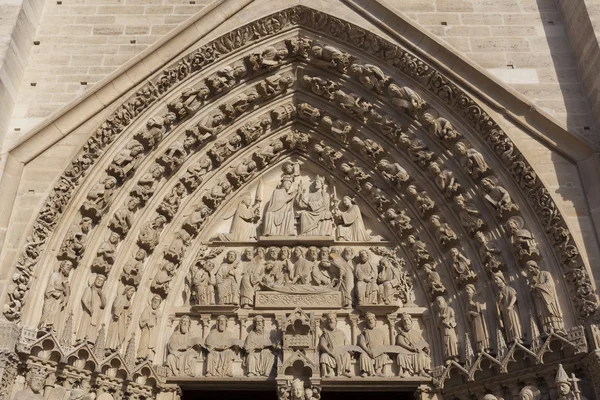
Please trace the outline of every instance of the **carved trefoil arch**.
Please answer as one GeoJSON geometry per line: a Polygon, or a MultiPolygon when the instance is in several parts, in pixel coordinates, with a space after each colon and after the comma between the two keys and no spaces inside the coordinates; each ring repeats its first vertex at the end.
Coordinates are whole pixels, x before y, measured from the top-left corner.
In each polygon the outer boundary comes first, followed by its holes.
{"type": "MultiPolygon", "coordinates": [[[[496,106],[416,48],[409,49],[400,36],[392,38],[312,7],[295,6],[269,13],[196,46],[179,48],[165,67],[113,102],[110,116],[94,120],[95,128],[59,179],[42,206],[15,261],[3,311],[6,322],[5,394],[36,390],[35,381],[42,375],[54,396],[93,392],[98,396],[150,398],[176,396],[185,385],[245,382],[242,388],[271,382],[282,399],[339,388],[349,379],[360,391],[383,385],[397,391],[416,390],[421,396],[513,396],[521,390],[543,391],[551,397],[593,395],[596,330],[585,327],[593,321],[599,303],[587,266],[552,195],[501,125],[523,123],[491,111],[496,106]],[[27,370],[27,385],[13,383],[18,368],[27,370]],[[585,371],[575,369],[584,359],[591,366],[585,371]],[[522,388],[509,383],[522,376],[522,388]]],[[[214,10],[231,12],[236,2],[226,2],[214,10]]]]}

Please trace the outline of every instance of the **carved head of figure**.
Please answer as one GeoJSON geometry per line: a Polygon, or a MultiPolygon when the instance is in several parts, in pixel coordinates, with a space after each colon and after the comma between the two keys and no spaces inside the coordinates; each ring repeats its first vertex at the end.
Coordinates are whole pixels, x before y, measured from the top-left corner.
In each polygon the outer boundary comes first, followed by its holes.
{"type": "Polygon", "coordinates": [[[328,261],[330,257],[330,249],[327,247],[322,247],[320,250],[319,256],[320,260],[324,261],[328,261]]]}
{"type": "Polygon", "coordinates": [[[469,301],[472,300],[477,292],[476,291],[476,287],[472,284],[470,283],[465,286],[465,291],[467,298],[469,301]]]}
{"type": "Polygon", "coordinates": [[[286,246],[284,246],[281,248],[280,255],[280,259],[282,260],[286,260],[290,258],[290,248],[286,246]]]}
{"type": "Polygon", "coordinates": [[[65,260],[61,262],[59,266],[59,270],[63,276],[68,277],[69,274],[73,267],[73,263],[69,260],[65,260]]]}
{"type": "Polygon", "coordinates": [[[304,248],[300,246],[296,246],[293,250],[293,255],[297,260],[303,258],[305,253],[305,249],[304,248]]]}
{"type": "Polygon", "coordinates": [[[343,259],[348,262],[352,260],[354,257],[354,251],[352,248],[348,247],[347,247],[343,249],[342,254],[343,259]]]}
{"type": "Polygon", "coordinates": [[[519,393],[519,400],[539,400],[541,395],[540,391],[537,387],[528,385],[528,386],[523,387],[519,393]]]}
{"type": "Polygon", "coordinates": [[[82,389],[73,389],[70,394],[69,399],[70,400],[86,400],[91,399],[91,395],[84,390],[82,389]]]}
{"type": "Polygon", "coordinates": [[[408,332],[412,329],[413,320],[412,319],[411,315],[407,313],[401,313],[400,318],[400,326],[403,331],[408,332]]]}
{"type": "Polygon", "coordinates": [[[359,260],[361,263],[365,263],[369,261],[370,258],[369,255],[368,251],[364,250],[361,250],[359,253],[359,260]]]}
{"type": "Polygon", "coordinates": [[[441,169],[438,163],[436,162],[431,162],[429,166],[430,171],[434,174],[436,175],[440,174],[441,170],[441,169]]]}
{"type": "Polygon", "coordinates": [[[432,215],[430,219],[430,223],[436,228],[441,226],[441,224],[440,217],[437,215],[432,215]]]}
{"type": "Polygon", "coordinates": [[[416,242],[416,237],[413,235],[409,235],[407,238],[408,243],[411,244],[417,243],[416,242]]]}
{"type": "Polygon", "coordinates": [[[407,188],[407,192],[412,196],[417,196],[418,192],[416,186],[414,185],[409,185],[407,188]]]}
{"type": "Polygon", "coordinates": [[[279,255],[279,248],[278,248],[274,246],[268,249],[268,255],[270,260],[274,261],[278,259],[279,255]]]}
{"type": "Polygon", "coordinates": [[[486,394],[482,397],[482,400],[498,400],[498,398],[494,395],[490,393],[486,394]]]}
{"type": "Polygon", "coordinates": [[[367,312],[365,316],[366,321],[366,325],[368,329],[374,329],[376,326],[377,322],[376,317],[373,313],[369,312],[367,312]]]}
{"type": "Polygon", "coordinates": [[[125,286],[124,290],[123,288],[123,293],[125,297],[127,300],[131,300],[131,299],[135,293],[135,288],[132,286],[125,286]]]}
{"type": "Polygon", "coordinates": [[[83,233],[86,234],[88,233],[92,226],[92,219],[88,217],[84,217],[80,222],[80,228],[83,233]]]}
{"type": "Polygon", "coordinates": [[[307,258],[312,261],[316,261],[318,258],[318,250],[316,247],[312,246],[308,248],[307,254],[307,258]]]}
{"type": "Polygon", "coordinates": [[[251,248],[246,248],[243,253],[245,260],[248,261],[252,260],[254,256],[254,250],[251,248]]]}
{"type": "Polygon", "coordinates": [[[455,149],[458,154],[462,156],[466,154],[467,152],[467,148],[466,144],[462,142],[459,142],[455,145],[455,149]]]}
{"type": "Polygon", "coordinates": [[[33,393],[38,394],[43,391],[45,381],[45,377],[43,373],[36,371],[32,370],[27,374],[26,379],[29,388],[33,393]]]}
{"type": "Polygon", "coordinates": [[[134,256],[135,260],[138,261],[143,261],[146,257],[147,254],[145,250],[140,248],[136,251],[136,252],[134,256]]]}
{"type": "Polygon", "coordinates": [[[571,385],[567,374],[562,364],[559,364],[556,377],[555,378],[555,383],[560,397],[564,398],[564,397],[568,396],[571,391],[571,385]]]}
{"type": "Polygon", "coordinates": [[[105,190],[109,190],[115,187],[117,183],[116,177],[110,176],[103,181],[105,190]]]}
{"type": "Polygon", "coordinates": [[[423,120],[429,125],[433,125],[436,123],[436,119],[433,115],[433,114],[429,112],[425,112],[422,117],[423,117],[423,120]]]}
{"type": "Polygon", "coordinates": [[[304,394],[305,392],[304,387],[304,383],[300,380],[298,379],[294,379],[291,384],[291,399],[294,400],[304,400],[304,394]]]}
{"type": "Polygon", "coordinates": [[[210,272],[214,270],[215,266],[214,262],[210,261],[211,260],[207,260],[202,264],[202,268],[206,271],[210,273],[210,272]]]}
{"type": "Polygon", "coordinates": [[[540,272],[540,268],[536,262],[532,260],[526,263],[526,268],[528,272],[532,277],[536,277],[539,276],[540,272]]]}
{"type": "Polygon", "coordinates": [[[447,303],[445,298],[441,296],[437,296],[435,300],[436,307],[441,311],[441,310],[445,310],[447,307],[447,303]]]}
{"type": "Polygon", "coordinates": [[[479,244],[484,245],[488,243],[487,237],[483,231],[477,231],[475,234],[475,238],[479,244]]]}
{"type": "Polygon", "coordinates": [[[495,285],[496,283],[497,288],[501,290],[502,289],[506,286],[506,280],[502,272],[497,272],[493,274],[493,278],[495,285]]]}
{"type": "Polygon", "coordinates": [[[179,322],[178,328],[181,334],[186,334],[189,332],[191,325],[191,320],[189,316],[185,315],[183,316],[182,316],[179,322]]]}
{"type": "Polygon", "coordinates": [[[293,177],[290,175],[284,175],[281,180],[281,187],[283,187],[286,191],[286,192],[290,190],[293,181],[293,177]]]}
{"type": "Polygon", "coordinates": [[[318,176],[317,176],[313,184],[314,188],[315,191],[324,190],[326,189],[325,181],[324,177],[318,176]]]}
{"type": "Polygon", "coordinates": [[[225,331],[227,327],[227,317],[223,315],[219,315],[217,318],[216,323],[217,330],[220,332],[225,332],[225,331]]]}
{"type": "Polygon", "coordinates": [[[104,275],[98,274],[97,274],[94,280],[93,286],[94,285],[97,289],[101,289],[103,287],[106,280],[106,278],[104,275]]]}
{"type": "Polygon", "coordinates": [[[155,294],[151,299],[150,303],[151,307],[153,310],[157,310],[159,307],[162,301],[162,298],[157,294],[155,294]]]}
{"type": "Polygon", "coordinates": [[[485,177],[487,178],[482,179],[481,184],[484,190],[487,192],[491,191],[495,186],[494,182],[493,181],[490,177],[485,177]]]}
{"type": "Polygon", "coordinates": [[[457,261],[459,260],[459,256],[460,252],[459,252],[458,248],[451,248],[450,253],[451,259],[456,262],[457,261]]]}
{"type": "Polygon", "coordinates": [[[233,250],[231,250],[227,252],[225,260],[226,262],[231,264],[235,262],[237,259],[237,253],[233,250]]]}
{"type": "Polygon", "coordinates": [[[326,315],[326,326],[328,330],[334,331],[337,327],[337,316],[335,313],[331,312],[326,315]]]}
{"type": "Polygon", "coordinates": [[[391,261],[388,258],[384,257],[380,259],[379,264],[382,270],[388,269],[392,267],[391,261]]]}
{"type": "Polygon", "coordinates": [[[306,390],[305,388],[305,400],[312,400],[313,398],[313,390],[311,388],[307,388],[306,390]]]}
{"type": "Polygon", "coordinates": [[[254,327],[254,331],[260,334],[262,334],[264,332],[265,324],[264,317],[260,315],[258,315],[254,317],[253,321],[254,327]]]}

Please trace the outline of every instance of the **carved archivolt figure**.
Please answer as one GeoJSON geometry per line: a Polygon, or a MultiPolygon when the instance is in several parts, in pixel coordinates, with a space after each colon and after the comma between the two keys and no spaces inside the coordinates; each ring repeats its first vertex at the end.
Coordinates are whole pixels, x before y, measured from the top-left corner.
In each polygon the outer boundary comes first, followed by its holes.
{"type": "Polygon", "coordinates": [[[502,258],[501,251],[495,241],[488,240],[486,235],[483,231],[479,231],[475,233],[475,238],[479,244],[479,254],[485,268],[488,273],[492,273],[505,268],[505,264],[502,258]]]}
{"type": "Polygon", "coordinates": [[[445,293],[446,293],[446,288],[441,279],[439,273],[435,271],[434,266],[431,264],[427,263],[423,265],[424,271],[427,278],[426,283],[427,281],[429,293],[431,298],[435,298],[445,293]]]}
{"type": "Polygon", "coordinates": [[[215,267],[214,262],[207,260],[203,260],[200,265],[192,268],[190,280],[191,283],[190,304],[195,305],[212,305],[216,303],[215,292],[216,279],[213,273],[215,267]]]}
{"type": "Polygon", "coordinates": [[[347,93],[342,90],[338,90],[335,94],[335,100],[343,110],[349,114],[354,116],[366,122],[368,118],[369,113],[372,108],[372,104],[363,99],[362,97],[357,94],[351,93],[347,93]]]}
{"type": "Polygon", "coordinates": [[[62,242],[57,258],[64,260],[71,260],[74,264],[78,263],[86,248],[87,235],[92,227],[92,220],[88,217],[84,217],[76,224],[72,225],[62,242]]]}
{"type": "Polygon", "coordinates": [[[359,357],[360,371],[362,377],[373,376],[378,376],[382,377],[386,376],[385,367],[393,362],[385,352],[375,355],[374,350],[378,347],[389,345],[389,334],[383,330],[376,328],[377,321],[374,313],[368,312],[365,317],[366,321],[366,327],[362,332],[358,339],[358,344],[363,350],[359,357]]]}
{"type": "Polygon", "coordinates": [[[226,180],[221,180],[216,183],[213,187],[209,194],[204,196],[203,201],[210,209],[215,210],[232,190],[231,184],[226,180]]]}
{"type": "Polygon", "coordinates": [[[488,193],[483,197],[495,208],[498,218],[505,218],[519,211],[519,207],[513,202],[511,197],[507,190],[503,187],[498,185],[497,178],[493,176],[490,176],[482,179],[481,184],[485,192],[488,193]]]}
{"type": "Polygon", "coordinates": [[[297,190],[292,190],[291,188],[294,177],[289,175],[285,175],[281,178],[281,182],[273,192],[270,201],[265,212],[263,227],[263,235],[268,236],[296,236],[294,205],[294,200],[297,194],[297,190]]]}
{"type": "Polygon", "coordinates": [[[139,248],[135,253],[133,259],[127,262],[123,269],[123,272],[121,276],[123,283],[137,287],[141,281],[143,265],[145,259],[148,253],[143,249],[139,248]]]}
{"type": "Polygon", "coordinates": [[[460,210],[458,214],[461,224],[469,233],[469,234],[473,235],[481,230],[485,227],[485,222],[480,218],[481,212],[474,206],[464,198],[462,194],[455,197],[455,202],[459,209],[460,210]]]}
{"type": "Polygon", "coordinates": [[[424,242],[420,240],[417,236],[413,235],[409,235],[407,238],[407,242],[410,244],[412,252],[418,264],[420,264],[432,261],[431,255],[429,253],[424,242]]]}
{"type": "Polygon", "coordinates": [[[138,238],[138,244],[143,248],[148,251],[153,251],[158,244],[161,232],[163,227],[167,220],[165,216],[160,215],[155,218],[143,224],[140,230],[138,238]]]}
{"type": "Polygon", "coordinates": [[[399,353],[397,356],[397,361],[399,368],[399,376],[402,378],[414,376],[430,377],[431,366],[430,349],[427,343],[420,332],[414,329],[412,317],[408,313],[403,313],[399,315],[400,325],[396,339],[396,345],[403,347],[409,353],[399,353]]]}
{"type": "Polygon", "coordinates": [[[535,386],[529,385],[523,387],[520,391],[518,395],[518,399],[521,400],[540,400],[541,398],[541,393],[539,389],[535,386]]]}
{"type": "Polygon", "coordinates": [[[275,360],[275,356],[273,350],[278,347],[271,337],[271,332],[266,331],[264,317],[260,315],[256,315],[253,320],[253,327],[246,338],[243,346],[247,355],[245,360],[248,373],[248,376],[269,376],[273,368],[275,360]]]}
{"type": "Polygon", "coordinates": [[[323,163],[329,168],[333,170],[337,168],[336,162],[343,156],[341,152],[335,150],[330,146],[326,145],[322,140],[321,142],[314,145],[314,149],[318,156],[318,160],[323,163]]]}
{"type": "Polygon", "coordinates": [[[447,223],[442,223],[438,215],[432,215],[430,219],[431,224],[432,224],[436,231],[436,237],[439,242],[442,246],[447,246],[457,241],[457,235],[447,223]]]}
{"type": "Polygon", "coordinates": [[[167,356],[166,363],[169,369],[171,376],[195,376],[194,369],[196,360],[198,356],[198,352],[195,348],[195,342],[191,335],[190,329],[191,327],[191,320],[189,316],[183,315],[167,343],[167,356]]]}
{"type": "Polygon", "coordinates": [[[524,228],[524,220],[519,216],[515,216],[508,219],[507,226],[511,234],[511,242],[513,245],[513,249],[516,255],[519,260],[524,260],[537,257],[540,253],[533,235],[530,231],[524,228]]]}
{"type": "Polygon", "coordinates": [[[193,212],[187,217],[182,226],[182,228],[188,231],[191,235],[197,234],[211,213],[210,209],[206,205],[201,204],[195,208],[193,212]]]}
{"type": "Polygon", "coordinates": [[[348,141],[348,136],[352,133],[353,127],[347,122],[340,119],[332,119],[332,117],[326,115],[322,118],[320,122],[323,127],[328,130],[336,136],[342,143],[346,144],[348,141]]]}
{"type": "Polygon", "coordinates": [[[461,164],[465,170],[475,181],[479,181],[482,177],[491,171],[489,166],[480,152],[472,148],[468,148],[464,142],[459,142],[455,145],[455,149],[461,160],[461,164]]]}
{"type": "Polygon", "coordinates": [[[109,223],[109,227],[112,231],[117,233],[124,237],[126,236],[133,223],[133,218],[136,211],[139,205],[139,201],[136,197],[132,197],[127,200],[126,206],[117,209],[115,212],[109,223]]]}
{"type": "Polygon", "coordinates": [[[70,295],[69,274],[74,265],[70,260],[66,260],[59,263],[58,270],[51,275],[44,296],[44,303],[41,318],[38,326],[40,330],[54,330],[54,324],[59,319],[59,315],[67,303],[70,295]]]}
{"type": "Polygon", "coordinates": [[[345,196],[342,201],[345,211],[338,208],[334,209],[334,216],[337,222],[336,231],[336,240],[345,241],[369,241],[371,238],[367,232],[364,225],[360,208],[349,196],[345,196]]]}
{"type": "Polygon", "coordinates": [[[325,320],[324,329],[319,341],[321,376],[326,377],[341,376],[352,377],[351,369],[352,367],[350,353],[346,350],[341,349],[342,346],[347,346],[349,343],[345,333],[341,330],[337,328],[337,317],[335,313],[331,312],[325,315],[325,320]]]}
{"type": "Polygon", "coordinates": [[[99,220],[106,209],[109,203],[117,183],[116,177],[108,176],[93,187],[88,194],[81,208],[82,215],[88,216],[95,221],[99,220]]]}
{"type": "Polygon", "coordinates": [[[377,187],[371,182],[366,181],[363,185],[363,189],[365,193],[369,198],[372,202],[372,206],[376,208],[379,211],[383,211],[386,206],[391,202],[386,195],[384,191],[377,187]]]}
{"type": "Polygon", "coordinates": [[[506,280],[502,272],[494,273],[494,281],[498,289],[497,302],[496,302],[501,325],[504,329],[506,336],[506,341],[510,344],[514,342],[521,343],[523,335],[522,336],[521,324],[517,309],[517,293],[515,289],[507,285],[506,280]]]}
{"type": "Polygon", "coordinates": [[[379,67],[369,64],[365,64],[363,65],[355,63],[350,66],[350,73],[358,78],[362,85],[367,89],[376,91],[379,94],[383,94],[383,90],[389,79],[389,78],[379,67]]]}
{"type": "Polygon", "coordinates": [[[331,236],[333,232],[333,216],[330,210],[331,202],[331,198],[323,177],[317,176],[312,184],[309,192],[304,191],[301,182],[296,197],[296,202],[300,218],[299,225],[299,236],[331,236]]]}
{"type": "Polygon", "coordinates": [[[251,72],[256,73],[262,69],[270,71],[276,69],[276,67],[280,65],[283,59],[287,57],[288,53],[287,49],[278,49],[272,46],[267,46],[259,53],[254,53],[250,55],[246,58],[246,62],[248,65],[251,72]]]}
{"type": "Polygon", "coordinates": [[[428,196],[427,196],[426,192],[419,192],[414,184],[407,187],[407,192],[414,198],[415,206],[419,212],[422,217],[425,217],[431,213],[435,208],[435,202],[428,196]]]}
{"type": "Polygon", "coordinates": [[[373,162],[375,165],[379,159],[385,152],[384,148],[378,143],[371,139],[366,138],[362,139],[358,136],[354,136],[351,140],[351,144],[361,152],[362,154],[373,162]]]}
{"type": "Polygon", "coordinates": [[[158,213],[164,215],[170,222],[174,216],[177,212],[181,203],[183,197],[186,192],[185,188],[181,182],[178,182],[166,196],[156,209],[158,213]]]}
{"type": "Polygon", "coordinates": [[[256,89],[261,96],[265,99],[283,92],[292,87],[294,83],[294,77],[290,74],[276,74],[266,78],[266,79],[256,85],[256,89]]]}
{"type": "Polygon", "coordinates": [[[17,392],[12,400],[44,400],[44,388],[46,377],[42,372],[35,370],[30,370],[27,374],[25,380],[27,387],[17,392]]]}
{"type": "Polygon", "coordinates": [[[442,172],[440,165],[436,162],[431,162],[429,166],[430,171],[435,175],[435,182],[439,189],[447,198],[451,198],[457,195],[462,189],[460,184],[456,180],[452,171],[445,168],[442,172]]]}
{"type": "Polygon", "coordinates": [[[422,168],[425,168],[430,161],[434,159],[435,153],[430,151],[427,145],[424,141],[419,138],[414,138],[410,140],[410,143],[407,149],[410,159],[422,168]]]}
{"type": "Polygon", "coordinates": [[[152,281],[151,288],[153,292],[162,294],[165,298],[169,291],[169,285],[175,274],[176,270],[176,266],[173,262],[169,261],[165,261],[159,270],[155,275],[152,281]]]}
{"type": "Polygon", "coordinates": [[[399,237],[403,237],[406,233],[411,232],[413,229],[410,218],[403,209],[399,212],[392,208],[390,208],[384,214],[385,218],[389,223],[398,235],[399,237]]]}
{"type": "Polygon", "coordinates": [[[470,283],[465,286],[465,293],[468,301],[467,308],[467,319],[470,325],[471,336],[475,344],[475,350],[478,352],[486,351],[490,349],[489,333],[487,327],[483,306],[483,305],[474,299],[474,298],[477,293],[475,286],[470,283]]]}
{"type": "Polygon", "coordinates": [[[146,202],[152,197],[156,190],[159,181],[163,175],[165,171],[164,167],[160,165],[155,163],[149,169],[139,180],[136,186],[131,192],[131,196],[135,197],[141,202],[146,202]]]}
{"type": "Polygon", "coordinates": [[[360,250],[358,257],[358,261],[355,268],[357,300],[359,306],[362,305],[377,304],[378,289],[377,280],[378,271],[376,265],[370,261],[370,256],[368,250],[360,250]]]}
{"type": "Polygon", "coordinates": [[[535,261],[529,261],[525,264],[531,280],[529,285],[533,295],[536,313],[542,324],[544,334],[557,333],[564,333],[564,324],[552,275],[547,271],[542,271],[535,261]]]}
{"type": "Polygon", "coordinates": [[[472,269],[471,260],[464,255],[459,249],[454,247],[450,251],[450,257],[455,277],[457,279],[459,286],[463,286],[467,283],[477,281],[477,275],[472,269]]]}
{"type": "Polygon", "coordinates": [[[96,252],[96,256],[91,264],[91,268],[96,272],[102,273],[107,275],[110,271],[114,262],[115,256],[116,248],[121,238],[119,234],[115,232],[111,232],[107,241],[104,241],[96,252]]]}
{"type": "Polygon", "coordinates": [[[333,46],[323,45],[314,45],[310,51],[311,62],[318,66],[337,70],[340,72],[345,73],[349,65],[350,65],[351,55],[343,52],[333,46]]]}
{"type": "Polygon", "coordinates": [[[79,329],[77,332],[77,340],[95,343],[98,332],[100,328],[102,313],[106,306],[106,298],[103,289],[106,278],[104,275],[97,274],[94,278],[90,280],[90,284],[84,291],[81,300],[82,308],[83,312],[79,329]]]}
{"type": "Polygon", "coordinates": [[[185,255],[185,251],[191,240],[191,235],[185,229],[180,229],[179,231],[175,232],[173,241],[170,243],[169,247],[165,252],[165,258],[177,263],[181,261],[185,255]]]}
{"type": "Polygon", "coordinates": [[[447,142],[459,139],[462,135],[453,128],[451,123],[446,119],[442,117],[435,118],[433,114],[429,112],[425,112],[423,115],[423,119],[428,126],[429,124],[429,133],[433,135],[442,141],[447,142]]]}
{"type": "Polygon", "coordinates": [[[232,367],[232,363],[234,355],[232,340],[232,338],[227,331],[227,318],[223,315],[219,315],[216,320],[216,329],[211,330],[205,341],[205,346],[208,352],[206,359],[206,377],[217,376],[233,376],[232,367]]]}
{"type": "Polygon", "coordinates": [[[136,289],[132,286],[125,286],[122,292],[114,301],[111,308],[111,319],[109,323],[107,336],[106,339],[106,348],[110,350],[118,351],[126,341],[126,333],[132,317],[130,309],[131,301],[136,289]]]}
{"type": "Polygon", "coordinates": [[[405,110],[415,115],[415,113],[421,110],[427,103],[422,99],[420,95],[416,93],[413,89],[405,86],[401,87],[395,84],[388,85],[388,93],[391,99],[393,105],[401,110],[405,110]]]}
{"type": "Polygon", "coordinates": [[[456,322],[455,311],[451,307],[447,305],[446,299],[439,295],[435,300],[435,306],[436,310],[437,324],[442,334],[443,342],[443,353],[445,361],[453,360],[457,360],[459,356],[459,345],[456,330],[457,323],[456,322]]]}
{"type": "Polygon", "coordinates": [[[361,167],[355,166],[354,162],[345,162],[340,165],[340,169],[345,175],[344,179],[352,184],[356,190],[360,191],[364,182],[369,179],[369,176],[361,167]]]}
{"type": "Polygon", "coordinates": [[[338,84],[332,81],[319,77],[312,77],[304,74],[302,81],[305,86],[311,89],[312,92],[317,95],[325,98],[329,100],[333,100],[335,95],[335,91],[339,88],[338,84]]]}
{"type": "Polygon", "coordinates": [[[386,159],[381,159],[377,165],[377,168],[382,171],[383,177],[392,182],[397,188],[401,188],[402,184],[410,180],[410,176],[407,171],[403,168],[397,163],[393,163],[386,159]]]}
{"type": "Polygon", "coordinates": [[[181,179],[181,181],[186,188],[190,191],[195,190],[202,182],[204,177],[212,168],[212,163],[209,157],[203,157],[195,163],[188,167],[187,171],[181,179]]]}
{"type": "Polygon", "coordinates": [[[152,359],[155,353],[156,329],[159,313],[158,309],[162,301],[161,297],[156,294],[151,297],[150,303],[143,311],[139,320],[139,325],[141,332],[137,355],[138,360],[152,359]]]}
{"type": "Polygon", "coordinates": [[[241,266],[236,252],[230,249],[216,273],[217,301],[218,304],[239,304],[239,291],[242,274],[241,266]]]}

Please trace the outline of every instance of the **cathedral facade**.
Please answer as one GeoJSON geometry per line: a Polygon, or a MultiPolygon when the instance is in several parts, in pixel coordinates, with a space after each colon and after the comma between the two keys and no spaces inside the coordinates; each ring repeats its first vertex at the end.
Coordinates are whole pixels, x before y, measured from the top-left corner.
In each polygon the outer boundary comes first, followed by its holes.
{"type": "MultiPolygon", "coordinates": [[[[576,35],[581,8],[545,1],[446,2],[411,2],[226,0],[209,4],[100,81],[38,120],[21,112],[19,101],[33,108],[45,100],[26,96],[37,84],[19,92],[6,127],[0,188],[2,234],[1,241],[0,398],[26,400],[236,398],[246,395],[283,400],[333,399],[369,395],[375,398],[576,400],[600,398],[600,349],[597,214],[599,172],[594,81],[587,64],[600,50],[576,35]],[[517,27],[529,26],[525,16],[538,15],[542,26],[521,50],[507,28],[501,42],[491,36],[497,27],[487,25],[488,41],[463,26],[469,50],[444,35],[469,18],[491,18],[490,8],[517,27]],[[552,66],[521,69],[519,64],[546,39],[552,48],[558,35],[570,48],[561,58],[551,53],[552,66]],[[486,68],[472,55],[487,44],[490,63],[498,56],[509,68],[486,68]],[[422,26],[427,17],[445,28],[422,26]]],[[[74,12],[118,13],[119,7],[74,4],[45,4],[40,27],[59,15],[47,11],[58,5],[74,12]]],[[[595,8],[583,4],[590,23],[595,8]]]]}

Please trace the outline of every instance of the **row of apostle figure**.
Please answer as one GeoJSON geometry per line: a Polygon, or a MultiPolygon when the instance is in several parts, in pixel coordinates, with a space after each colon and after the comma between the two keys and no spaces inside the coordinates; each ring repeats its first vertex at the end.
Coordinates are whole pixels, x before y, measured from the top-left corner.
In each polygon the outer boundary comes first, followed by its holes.
{"type": "Polygon", "coordinates": [[[268,248],[245,249],[240,258],[235,250],[228,250],[220,263],[210,260],[203,260],[191,268],[189,278],[190,304],[195,305],[240,305],[245,308],[252,306],[254,301],[254,295],[257,290],[276,290],[279,286],[293,285],[300,290],[302,286],[319,286],[342,292],[342,305],[348,309],[354,304],[361,305],[396,304],[399,287],[403,282],[403,275],[397,265],[385,256],[375,262],[370,250],[362,249],[355,257],[353,248],[305,247],[298,246],[293,248],[272,246],[268,248]]]}
{"type": "MultiPolygon", "coordinates": [[[[337,327],[338,321],[335,312],[324,315],[323,332],[318,340],[319,359],[322,377],[342,376],[351,377],[355,376],[355,369],[352,359],[356,357],[359,374],[364,377],[375,376],[386,376],[390,373],[387,366],[393,364],[392,357],[396,360],[399,377],[420,376],[429,377],[431,366],[429,347],[422,335],[414,326],[412,317],[408,314],[404,313],[399,316],[399,327],[395,345],[391,345],[388,330],[377,327],[377,320],[375,315],[369,312],[365,316],[365,326],[358,338],[357,345],[351,345],[346,333],[337,327]]],[[[187,315],[181,318],[167,344],[166,365],[171,376],[196,376],[196,363],[202,354],[206,355],[204,360],[205,370],[204,377],[234,377],[233,362],[239,355],[248,376],[270,376],[282,345],[279,330],[266,330],[264,317],[260,315],[254,316],[252,328],[244,340],[240,340],[227,330],[228,317],[221,315],[216,318],[216,324],[205,339],[191,336],[191,319],[187,315]]]]}

